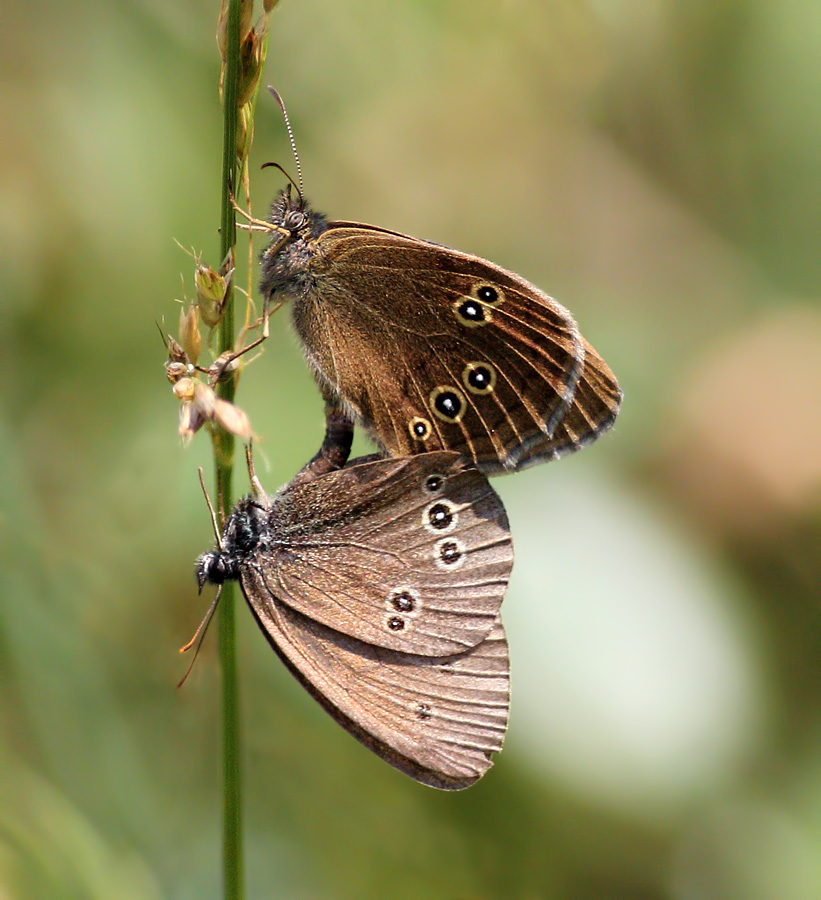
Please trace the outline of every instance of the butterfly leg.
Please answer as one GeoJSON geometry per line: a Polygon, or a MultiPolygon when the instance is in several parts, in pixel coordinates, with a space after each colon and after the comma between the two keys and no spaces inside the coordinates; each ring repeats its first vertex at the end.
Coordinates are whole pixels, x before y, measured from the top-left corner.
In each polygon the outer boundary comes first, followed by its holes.
{"type": "Polygon", "coordinates": [[[342,468],[346,463],[350,453],[353,439],[354,423],[334,401],[327,401],[325,409],[326,421],[326,431],[321,447],[317,453],[292,480],[291,485],[306,483],[332,471],[342,468]]]}

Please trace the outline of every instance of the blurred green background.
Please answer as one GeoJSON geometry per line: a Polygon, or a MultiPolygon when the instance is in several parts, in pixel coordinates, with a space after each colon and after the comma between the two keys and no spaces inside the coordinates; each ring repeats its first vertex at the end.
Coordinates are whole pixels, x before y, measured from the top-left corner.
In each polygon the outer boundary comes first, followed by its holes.
{"type": "MultiPolygon", "coordinates": [[[[283,0],[273,15],[267,75],[288,102],[311,200],[333,217],[371,222],[478,253],[524,275],[566,304],[623,383],[626,401],[613,433],[580,455],[495,482],[509,509],[518,560],[504,610],[512,655],[513,711],[506,748],[483,781],[462,794],[441,794],[409,781],[353,741],[294,683],[239,607],[249,897],[636,900],[817,900],[821,895],[821,490],[821,64],[821,7],[810,0],[396,0],[283,0]]],[[[195,472],[210,459],[204,433],[183,450],[155,320],[175,327],[183,272],[191,295],[191,261],[173,241],[195,247],[216,267],[221,144],[215,1],[141,0],[114,4],[41,2],[5,4],[0,38],[2,82],[0,497],[0,895],[4,898],[217,898],[220,878],[219,672],[213,633],[186,687],[174,689],[186,662],[176,653],[203,615],[191,565],[213,538],[195,472]]],[[[244,372],[238,399],[264,441],[258,474],[272,491],[317,449],[322,430],[322,405],[282,314],[262,357],[244,372]]],[[[283,180],[258,164],[273,159],[293,169],[281,116],[272,100],[261,98],[252,168],[257,213],[283,180]]]]}

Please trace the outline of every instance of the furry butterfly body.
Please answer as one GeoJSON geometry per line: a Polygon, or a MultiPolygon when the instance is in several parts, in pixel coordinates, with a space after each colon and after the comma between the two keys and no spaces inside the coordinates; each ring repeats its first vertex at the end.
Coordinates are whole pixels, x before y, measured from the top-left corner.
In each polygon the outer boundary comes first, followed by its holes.
{"type": "Polygon", "coordinates": [[[286,189],[273,201],[269,226],[277,236],[262,256],[261,292],[267,301],[290,300],[294,324],[308,360],[328,403],[365,427],[386,453],[396,457],[439,449],[455,450],[471,460],[486,474],[520,470],[539,461],[554,459],[591,443],[613,424],[622,394],[610,369],[580,333],[572,316],[564,307],[517,275],[478,257],[388,230],[352,222],[330,222],[286,189]]]}
{"type": "Polygon", "coordinates": [[[436,452],[406,458],[359,462],[303,483],[294,482],[273,497],[252,496],[240,501],[227,521],[218,548],[202,555],[196,564],[199,585],[236,578],[263,634],[293,674],[343,727],[393,765],[423,783],[448,790],[468,787],[491,766],[491,754],[502,748],[509,706],[509,662],[500,609],[512,566],[512,545],[505,513],[500,500],[483,476],[454,453],[436,452]]]}

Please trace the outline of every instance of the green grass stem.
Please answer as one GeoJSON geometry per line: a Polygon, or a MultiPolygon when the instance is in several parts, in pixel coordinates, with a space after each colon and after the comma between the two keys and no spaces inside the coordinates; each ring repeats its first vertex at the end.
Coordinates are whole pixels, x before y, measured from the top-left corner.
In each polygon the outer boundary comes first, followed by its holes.
{"type": "MultiPolygon", "coordinates": [[[[242,848],[241,757],[235,616],[236,592],[232,581],[223,586],[219,615],[219,651],[222,675],[223,820],[223,890],[225,900],[240,900],[244,895],[244,877],[242,848]]],[[[235,212],[231,202],[231,192],[235,190],[238,182],[237,146],[238,112],[237,104],[240,70],[240,0],[229,0],[225,73],[223,83],[223,112],[224,116],[221,200],[220,256],[223,261],[236,244],[235,212]]],[[[232,507],[232,482],[235,440],[233,435],[221,429],[214,429],[214,452],[217,497],[223,519],[229,515],[232,507]]],[[[220,353],[232,349],[234,344],[234,292],[230,287],[218,335],[218,349],[220,353]]],[[[219,396],[233,402],[235,388],[234,379],[228,379],[218,385],[219,396]]]]}

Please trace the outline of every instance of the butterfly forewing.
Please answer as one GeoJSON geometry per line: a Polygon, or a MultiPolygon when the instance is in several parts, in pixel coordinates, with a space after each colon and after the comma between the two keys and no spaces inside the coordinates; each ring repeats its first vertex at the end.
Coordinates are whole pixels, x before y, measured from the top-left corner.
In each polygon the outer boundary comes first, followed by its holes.
{"type": "Polygon", "coordinates": [[[611,425],[621,397],[616,380],[597,355],[596,386],[585,384],[585,395],[575,401],[585,367],[586,344],[568,310],[524,280],[482,259],[407,236],[354,223],[333,223],[314,243],[308,270],[313,288],[303,289],[293,303],[294,322],[314,371],[324,389],[368,427],[376,441],[393,457],[441,448],[461,452],[486,473],[513,471],[586,445],[611,425]],[[559,431],[569,415],[568,428],[559,431]]]}
{"type": "Polygon", "coordinates": [[[249,561],[263,589],[257,602],[282,603],[325,625],[370,644],[419,655],[438,656],[460,652],[484,640],[497,617],[511,571],[513,555],[506,514],[497,495],[478,471],[465,465],[456,453],[439,452],[396,460],[381,460],[352,466],[281,492],[272,502],[268,514],[277,545],[249,561]]]}
{"type": "Polygon", "coordinates": [[[256,601],[268,589],[256,571],[248,568],[241,576],[243,590],[264,634],[291,671],[330,714],[356,738],[401,771],[423,783],[442,789],[463,789],[477,780],[492,764],[491,754],[501,749],[507,724],[509,704],[509,662],[507,645],[501,621],[497,620],[487,638],[463,654],[441,658],[413,656],[366,644],[323,625],[286,606],[256,601]]]}

